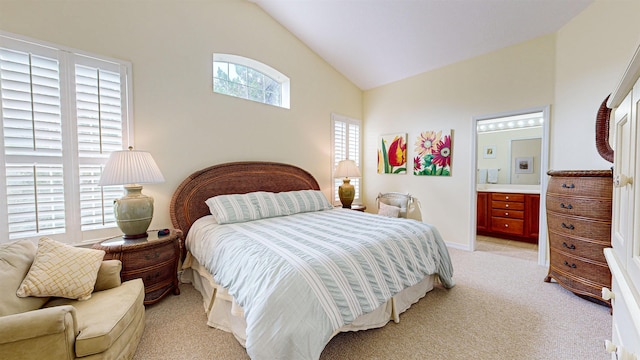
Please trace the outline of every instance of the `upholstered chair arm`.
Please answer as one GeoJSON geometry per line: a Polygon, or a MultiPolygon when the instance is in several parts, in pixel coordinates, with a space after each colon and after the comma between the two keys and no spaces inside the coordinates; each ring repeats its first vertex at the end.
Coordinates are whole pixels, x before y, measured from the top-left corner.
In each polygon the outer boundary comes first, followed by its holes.
{"type": "Polygon", "coordinates": [[[121,285],[121,279],[120,275],[122,268],[122,264],[120,260],[106,260],[102,262],[102,263],[98,272],[96,283],[94,287],[94,291],[100,291],[109,289],[117,287],[121,285]]]}
{"type": "Polygon", "coordinates": [[[46,308],[0,317],[0,359],[75,359],[74,345],[78,330],[75,307],[68,305],[46,308]]]}

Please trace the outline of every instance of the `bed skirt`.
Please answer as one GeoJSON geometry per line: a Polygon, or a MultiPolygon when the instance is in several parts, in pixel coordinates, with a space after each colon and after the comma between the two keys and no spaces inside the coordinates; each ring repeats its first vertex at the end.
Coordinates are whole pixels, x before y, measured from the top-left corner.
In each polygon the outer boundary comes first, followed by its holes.
{"type": "MultiPolygon", "coordinates": [[[[231,332],[243,347],[246,342],[246,324],[243,311],[226,289],[216,284],[211,274],[188,253],[180,279],[184,283],[191,283],[202,295],[204,308],[207,315],[207,325],[224,331],[231,332]]],[[[360,316],[351,323],[340,328],[333,333],[332,337],[341,332],[356,331],[382,327],[392,320],[397,323],[401,320],[399,315],[408,309],[413,304],[419,301],[429,291],[433,289],[437,275],[430,275],[417,284],[402,291],[372,312],[360,316]]]]}

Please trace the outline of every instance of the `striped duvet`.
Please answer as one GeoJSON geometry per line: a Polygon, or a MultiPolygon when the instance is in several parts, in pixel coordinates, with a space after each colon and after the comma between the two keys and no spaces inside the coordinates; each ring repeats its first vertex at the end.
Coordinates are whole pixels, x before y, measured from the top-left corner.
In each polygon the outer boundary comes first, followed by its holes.
{"type": "Polygon", "coordinates": [[[453,287],[452,268],[448,252],[441,237],[434,227],[412,220],[391,218],[349,210],[336,209],[304,213],[232,224],[208,226],[188,234],[187,245],[192,255],[212,273],[215,281],[226,288],[244,310],[247,327],[246,349],[251,359],[318,359],[322,351],[336,329],[373,310],[407,287],[415,285],[428,275],[437,274],[446,288],[453,287]]]}

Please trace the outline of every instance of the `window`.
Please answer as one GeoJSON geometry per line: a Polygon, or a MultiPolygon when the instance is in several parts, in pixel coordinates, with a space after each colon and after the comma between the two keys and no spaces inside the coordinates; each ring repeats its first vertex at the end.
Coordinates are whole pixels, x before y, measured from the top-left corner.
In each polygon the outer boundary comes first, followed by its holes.
{"type": "Polygon", "coordinates": [[[65,242],[79,242],[85,231],[115,227],[112,201],[121,195],[120,187],[101,187],[97,185],[103,167],[111,151],[122,149],[127,144],[131,118],[128,108],[130,92],[128,78],[131,67],[129,63],[88,54],[0,32],[0,113],[2,120],[0,131],[0,177],[6,180],[0,182],[0,203],[0,236],[5,239],[14,239],[47,236],[63,238],[65,242]]]}
{"type": "Polygon", "coordinates": [[[289,91],[290,81],[288,77],[267,65],[252,59],[234,55],[226,54],[214,54],[213,71],[213,88],[214,92],[246,99],[289,109],[290,105],[289,91]]]}
{"type": "MultiPolygon", "coordinates": [[[[333,151],[332,162],[332,176],[339,161],[347,159],[354,160],[362,172],[360,160],[361,158],[361,121],[336,114],[332,114],[332,147],[333,151]]],[[[355,195],[354,202],[361,199],[361,178],[351,179],[351,183],[355,189],[355,195]]],[[[338,187],[342,184],[343,179],[334,179],[333,187],[334,203],[339,203],[338,187]]]]}

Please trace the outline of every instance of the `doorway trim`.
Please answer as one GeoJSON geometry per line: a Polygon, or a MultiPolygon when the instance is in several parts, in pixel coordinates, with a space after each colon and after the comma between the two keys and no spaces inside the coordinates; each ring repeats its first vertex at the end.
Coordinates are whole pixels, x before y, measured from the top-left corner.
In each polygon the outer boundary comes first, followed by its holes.
{"type": "Polygon", "coordinates": [[[471,193],[472,203],[471,235],[471,247],[472,251],[476,251],[477,239],[476,235],[477,219],[477,177],[478,157],[477,148],[478,136],[477,125],[478,121],[510,116],[524,115],[529,113],[542,112],[544,121],[541,149],[540,188],[539,226],[538,245],[538,265],[548,265],[547,252],[547,233],[546,204],[546,193],[548,181],[546,174],[548,170],[549,162],[550,105],[545,106],[535,107],[513,111],[477,116],[473,116],[472,143],[471,151],[473,167],[471,173],[471,193]]]}

